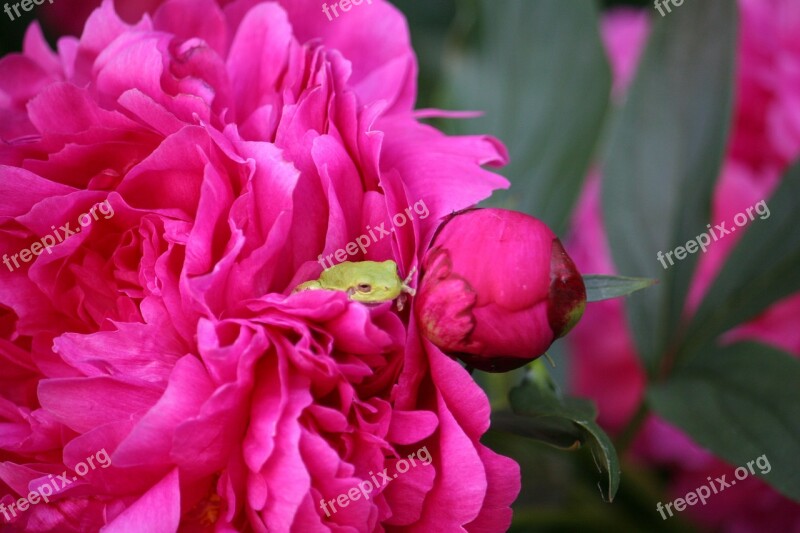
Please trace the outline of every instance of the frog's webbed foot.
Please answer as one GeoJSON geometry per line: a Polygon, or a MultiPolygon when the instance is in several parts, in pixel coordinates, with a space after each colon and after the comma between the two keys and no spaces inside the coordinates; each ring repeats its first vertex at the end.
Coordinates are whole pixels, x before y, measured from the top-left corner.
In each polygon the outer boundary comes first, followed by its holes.
{"type": "Polygon", "coordinates": [[[398,312],[402,312],[405,306],[405,303],[408,297],[408,294],[404,292],[405,293],[401,293],[398,297],[396,301],[397,307],[398,312]]]}

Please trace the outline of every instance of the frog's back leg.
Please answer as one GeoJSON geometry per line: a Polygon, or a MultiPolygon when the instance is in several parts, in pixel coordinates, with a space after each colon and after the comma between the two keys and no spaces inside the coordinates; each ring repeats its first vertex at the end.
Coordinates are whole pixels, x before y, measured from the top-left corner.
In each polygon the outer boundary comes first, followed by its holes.
{"type": "Polygon", "coordinates": [[[293,291],[293,293],[308,290],[318,290],[323,288],[319,280],[311,280],[298,285],[293,291]]]}

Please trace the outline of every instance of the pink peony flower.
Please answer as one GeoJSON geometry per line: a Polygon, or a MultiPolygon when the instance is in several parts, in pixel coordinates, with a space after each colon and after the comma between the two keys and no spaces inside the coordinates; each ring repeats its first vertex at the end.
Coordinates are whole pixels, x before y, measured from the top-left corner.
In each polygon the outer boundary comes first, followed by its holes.
{"type": "Polygon", "coordinates": [[[416,121],[414,114],[416,64],[404,19],[390,4],[378,0],[330,24],[311,0],[275,2],[239,1],[222,8],[211,0],[172,0],[134,25],[121,21],[108,0],[89,18],[81,38],[62,38],[53,54],[35,24],[27,33],[23,53],[0,59],[0,254],[20,267],[0,266],[0,424],[0,502],[7,507],[62,472],[68,481],[49,500],[9,514],[12,531],[200,531],[308,531],[393,529],[499,531],[507,528],[520,483],[518,466],[479,443],[489,424],[489,401],[464,369],[421,337],[414,322],[385,303],[372,308],[348,300],[344,293],[315,290],[291,295],[292,287],[320,275],[319,255],[333,252],[380,223],[395,231],[354,260],[394,260],[406,274],[419,262],[444,214],[473,205],[507,182],[479,166],[505,163],[504,147],[488,137],[449,137],[416,121]],[[432,215],[397,227],[390,217],[423,198],[432,215]],[[106,449],[111,465],[80,472],[83,461],[106,449]],[[424,448],[431,459],[404,470],[400,462],[424,448]],[[357,499],[349,494],[370,479],[375,488],[357,499]],[[100,203],[111,216],[84,217],[100,203]]]}
{"type": "Polygon", "coordinates": [[[586,303],[586,293],[582,278],[553,232],[542,222],[526,214],[500,209],[476,209],[457,214],[444,223],[423,260],[423,274],[416,309],[422,331],[436,346],[476,368],[494,372],[501,372],[517,368],[544,354],[555,339],[566,334],[580,319],[586,303]]]}
{"type": "MultiPolygon", "coordinates": [[[[800,6],[790,0],[740,0],[741,19],[734,127],[731,147],[716,187],[712,207],[712,221],[733,223],[734,216],[764,199],[768,199],[788,163],[800,155],[800,93],[797,89],[800,55],[800,6]]],[[[570,337],[575,359],[573,389],[598,401],[601,424],[616,432],[626,425],[642,400],[646,381],[628,329],[621,300],[596,303],[570,337]]],[[[791,530],[800,528],[800,507],[752,476],[733,491],[715,496],[703,506],[688,507],[687,512],[703,525],[724,531],[791,530]]],[[[670,468],[673,473],[670,493],[677,498],[703,483],[708,475],[732,472],[732,468],[697,446],[678,429],[655,417],[650,417],[640,434],[634,451],[650,461],[670,468]]],[[[592,176],[580,199],[574,224],[575,234],[567,246],[579,270],[615,274],[602,222],[599,192],[599,176],[592,176]]],[[[773,305],[763,315],[727,334],[727,340],[751,339],[779,346],[800,356],[800,343],[795,320],[800,310],[800,294],[773,305]]],[[[603,36],[616,77],[615,86],[624,86],[630,78],[631,61],[641,53],[619,45],[620,40],[643,47],[642,28],[644,17],[613,12],[603,24],[603,36]]],[[[690,313],[695,310],[742,233],[737,233],[715,243],[700,259],[687,306],[690,313]]]]}

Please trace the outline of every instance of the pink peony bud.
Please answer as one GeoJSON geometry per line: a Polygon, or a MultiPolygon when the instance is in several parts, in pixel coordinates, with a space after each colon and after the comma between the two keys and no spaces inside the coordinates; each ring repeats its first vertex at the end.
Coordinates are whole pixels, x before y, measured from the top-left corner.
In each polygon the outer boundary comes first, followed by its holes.
{"type": "Polygon", "coordinates": [[[421,329],[428,339],[445,352],[478,369],[493,372],[503,372],[517,368],[542,355],[556,338],[563,336],[578,322],[585,308],[586,292],[581,275],[555,235],[544,223],[528,215],[501,209],[475,209],[457,214],[444,222],[423,260],[422,277],[415,307],[421,329]]]}

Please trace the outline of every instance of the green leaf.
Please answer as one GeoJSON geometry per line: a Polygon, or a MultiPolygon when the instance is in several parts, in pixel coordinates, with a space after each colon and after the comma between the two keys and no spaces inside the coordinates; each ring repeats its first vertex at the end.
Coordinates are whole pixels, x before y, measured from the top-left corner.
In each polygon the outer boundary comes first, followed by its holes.
{"type": "Polygon", "coordinates": [[[800,478],[797,467],[797,458],[800,454],[800,420],[797,411],[800,400],[800,360],[773,348],[753,343],[741,343],[722,349],[711,357],[693,359],[677,366],[669,382],[652,387],[648,395],[649,403],[659,414],[685,431],[699,444],[730,463],[734,468],[765,455],[772,470],[762,476],[757,469],[756,474],[787,497],[800,501],[800,478]]]}
{"type": "Polygon", "coordinates": [[[454,50],[446,63],[449,74],[448,93],[452,99],[443,102],[443,107],[485,111],[483,118],[467,121],[450,121],[454,133],[492,134],[508,145],[512,163],[500,172],[512,181],[510,193],[499,192],[494,203],[526,212],[543,220],[559,235],[563,232],[596,149],[606,114],[611,81],[610,71],[599,36],[598,12],[594,2],[554,0],[478,0],[471,35],[480,37],[480,45],[474,49],[454,50]]]}
{"type": "Polygon", "coordinates": [[[575,420],[587,436],[588,445],[595,463],[600,473],[606,472],[608,480],[608,487],[605,491],[602,484],[598,484],[602,497],[609,503],[613,501],[619,487],[621,472],[620,465],[616,450],[613,443],[610,438],[598,424],[593,420],[575,420]]]}
{"type": "Polygon", "coordinates": [[[618,456],[611,440],[595,422],[597,414],[595,407],[590,401],[577,398],[563,398],[557,392],[541,360],[532,363],[532,372],[524,382],[510,391],[510,401],[512,409],[517,416],[500,413],[493,417],[493,425],[496,421],[499,425],[492,427],[537,439],[560,448],[574,449],[584,444],[588,446],[600,472],[607,476],[607,489],[600,485],[601,494],[606,501],[612,501],[619,487],[620,467],[618,456]]]}
{"type": "Polygon", "coordinates": [[[491,426],[493,430],[511,433],[536,440],[562,450],[574,450],[583,445],[585,438],[579,427],[569,420],[562,418],[543,416],[532,421],[530,417],[518,415],[507,411],[493,412],[491,418],[491,426]]]}
{"type": "Polygon", "coordinates": [[[631,297],[627,308],[638,350],[649,373],[653,376],[659,365],[659,359],[675,336],[698,255],[694,254],[665,271],[657,259],[657,252],[672,250],[705,230],[710,217],[710,198],[720,169],[729,129],[731,111],[736,28],[736,3],[729,0],[704,0],[686,3],[666,17],[658,17],[635,80],[624,105],[614,123],[603,167],[603,207],[613,257],[618,270],[663,280],[656,288],[631,297]]]}
{"type": "Polygon", "coordinates": [[[757,218],[748,224],[746,232],[729,258],[707,294],[692,321],[686,343],[688,350],[704,344],[725,331],[756,316],[776,301],[800,290],[800,232],[797,228],[800,209],[800,162],[786,173],[779,187],[761,212],[770,216],[762,220],[757,218]]]}
{"type": "Polygon", "coordinates": [[[587,302],[596,302],[626,296],[638,291],[648,288],[657,283],[655,279],[599,275],[585,275],[583,278],[587,294],[587,302]]]}

